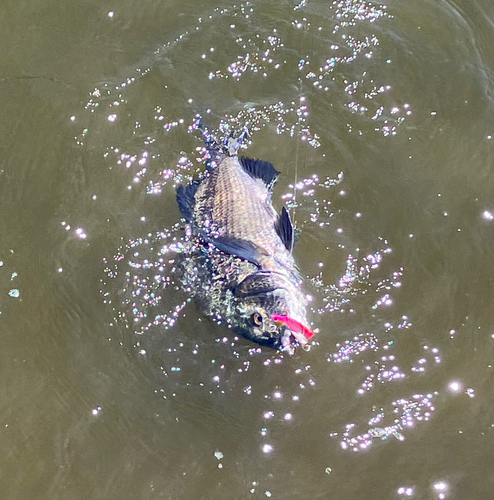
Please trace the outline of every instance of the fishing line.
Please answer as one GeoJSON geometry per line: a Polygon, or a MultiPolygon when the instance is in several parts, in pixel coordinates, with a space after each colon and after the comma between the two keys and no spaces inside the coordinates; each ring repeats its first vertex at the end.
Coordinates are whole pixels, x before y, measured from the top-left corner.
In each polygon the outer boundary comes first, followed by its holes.
{"type": "MultiPolygon", "coordinates": [[[[294,226],[296,226],[295,219],[297,204],[297,192],[298,174],[299,154],[301,135],[301,125],[303,113],[302,112],[302,104],[306,100],[302,93],[303,83],[302,76],[299,79],[299,106],[297,110],[298,119],[297,122],[297,135],[296,148],[295,167],[293,191],[293,210],[292,219],[294,226]]],[[[311,51],[312,54],[311,61],[314,55],[315,37],[311,37],[312,44],[311,51]]],[[[306,147],[305,154],[305,164],[307,164],[307,158],[308,152],[306,147]]],[[[303,68],[307,62],[308,56],[307,56],[301,61],[304,61],[303,68]]],[[[306,6],[303,0],[296,9],[300,8],[302,5],[306,6]]],[[[306,35],[308,33],[304,30],[306,35]]]]}
{"type": "Polygon", "coordinates": [[[300,141],[301,121],[300,123],[301,118],[300,105],[302,97],[302,81],[300,78],[299,99],[299,107],[297,111],[298,118],[297,127],[297,136],[296,147],[295,166],[294,178],[293,191],[293,206],[292,221],[295,226],[295,219],[297,203],[297,193],[298,173],[299,153],[300,141]]]}

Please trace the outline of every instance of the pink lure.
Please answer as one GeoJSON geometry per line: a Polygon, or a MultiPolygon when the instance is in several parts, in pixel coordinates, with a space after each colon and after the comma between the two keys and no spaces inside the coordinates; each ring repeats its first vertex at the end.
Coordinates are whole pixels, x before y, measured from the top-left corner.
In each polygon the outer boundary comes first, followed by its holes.
{"type": "Polygon", "coordinates": [[[276,322],[279,322],[285,324],[287,328],[296,333],[302,333],[307,340],[309,340],[315,336],[315,333],[310,329],[298,321],[294,319],[287,316],[274,314],[270,317],[276,322]]]}

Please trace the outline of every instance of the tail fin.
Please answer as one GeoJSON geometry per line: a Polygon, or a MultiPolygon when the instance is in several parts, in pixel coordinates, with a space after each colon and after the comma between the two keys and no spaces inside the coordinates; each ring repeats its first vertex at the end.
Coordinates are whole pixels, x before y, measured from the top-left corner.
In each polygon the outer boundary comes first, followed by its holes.
{"type": "Polygon", "coordinates": [[[209,130],[203,123],[200,115],[198,115],[194,125],[196,129],[198,129],[201,131],[203,140],[205,144],[207,154],[206,163],[208,167],[214,167],[220,164],[224,157],[226,156],[220,143],[216,137],[209,130]]]}
{"type": "Polygon", "coordinates": [[[243,141],[248,137],[249,133],[247,126],[244,126],[242,131],[237,138],[234,137],[234,133],[232,130],[227,140],[225,136],[224,143],[225,141],[224,147],[227,149],[229,156],[236,156],[241,146],[243,141]]]}
{"type": "Polygon", "coordinates": [[[198,114],[193,127],[201,131],[208,155],[207,163],[208,167],[213,167],[220,164],[223,159],[227,156],[236,156],[244,140],[248,137],[249,133],[246,125],[237,137],[235,137],[235,133],[232,129],[228,134],[228,125],[219,131],[224,131],[226,133],[218,138],[205,126],[200,115],[198,114]]]}

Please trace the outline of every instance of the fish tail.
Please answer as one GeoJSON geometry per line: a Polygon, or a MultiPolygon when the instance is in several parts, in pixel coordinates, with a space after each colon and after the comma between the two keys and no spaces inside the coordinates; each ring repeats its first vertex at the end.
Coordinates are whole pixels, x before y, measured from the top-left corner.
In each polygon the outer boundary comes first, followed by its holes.
{"type": "Polygon", "coordinates": [[[202,117],[198,114],[193,127],[201,131],[203,140],[204,141],[207,153],[206,165],[211,168],[213,168],[221,163],[222,160],[227,156],[237,156],[238,151],[241,147],[243,142],[248,138],[249,132],[246,124],[238,135],[233,130],[217,138],[215,134],[207,128],[207,127],[202,121],[202,117]]]}
{"type": "Polygon", "coordinates": [[[201,131],[206,150],[206,164],[208,168],[214,168],[219,165],[226,155],[226,150],[225,152],[224,147],[216,137],[207,127],[202,121],[201,115],[198,115],[193,127],[201,131]]]}
{"type": "Polygon", "coordinates": [[[244,141],[248,138],[249,134],[248,128],[246,124],[243,128],[238,137],[235,137],[234,133],[232,130],[229,136],[224,138],[224,146],[227,150],[229,156],[236,156],[244,141]]]}

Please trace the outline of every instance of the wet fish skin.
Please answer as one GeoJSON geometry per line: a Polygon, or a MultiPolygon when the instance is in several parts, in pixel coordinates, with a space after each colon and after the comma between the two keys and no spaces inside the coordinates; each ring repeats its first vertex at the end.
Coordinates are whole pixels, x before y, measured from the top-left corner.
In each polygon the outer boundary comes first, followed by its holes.
{"type": "Polygon", "coordinates": [[[213,247],[201,251],[194,242],[193,248],[179,264],[179,274],[186,289],[194,298],[197,305],[209,316],[218,323],[225,323],[237,333],[254,342],[277,349],[283,348],[284,327],[279,327],[271,318],[272,313],[284,311],[292,315],[287,304],[290,300],[289,292],[272,279],[272,276],[259,276],[259,267],[247,261],[220,251],[213,247]],[[251,293],[245,290],[244,277],[249,278],[250,284],[255,288],[251,293]],[[259,314],[261,319],[254,322],[254,314],[259,314]]]}
{"type": "Polygon", "coordinates": [[[307,324],[306,314],[307,300],[301,289],[301,278],[291,252],[293,241],[293,231],[287,211],[283,209],[281,216],[276,212],[271,201],[272,189],[279,174],[270,163],[227,155],[220,147],[214,149],[216,154],[203,179],[177,189],[177,199],[181,211],[189,226],[189,236],[188,247],[177,267],[183,284],[205,313],[219,323],[225,323],[237,333],[259,344],[293,353],[294,347],[306,343],[306,339],[300,334],[273,320],[272,316],[286,316],[303,325],[307,324]]]}

